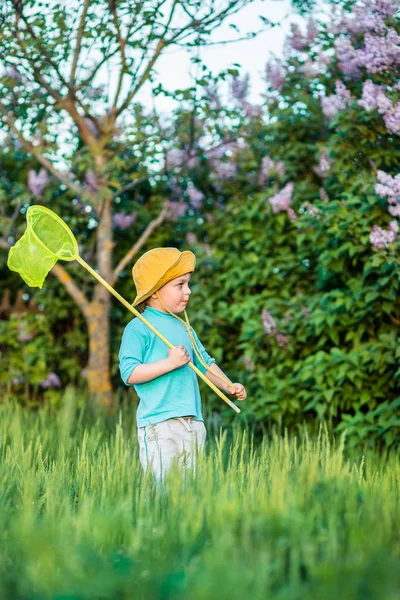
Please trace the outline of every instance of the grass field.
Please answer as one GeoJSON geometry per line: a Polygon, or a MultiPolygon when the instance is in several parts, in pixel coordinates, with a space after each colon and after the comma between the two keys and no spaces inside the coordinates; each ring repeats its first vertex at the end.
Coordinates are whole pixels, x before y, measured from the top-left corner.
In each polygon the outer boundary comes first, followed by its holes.
{"type": "Polygon", "coordinates": [[[0,505],[0,599],[188,599],[192,600],[277,599],[399,600],[400,596],[400,469],[398,454],[346,456],[343,438],[332,440],[324,428],[312,439],[305,430],[292,437],[275,433],[257,445],[247,431],[222,432],[208,437],[206,456],[199,461],[196,477],[184,477],[172,471],[164,486],[156,487],[150,476],[141,476],[134,426],[120,419],[112,428],[100,420],[88,425],[83,418],[75,419],[73,403],[69,402],[57,415],[43,408],[34,414],[5,402],[0,407],[0,505]]]}

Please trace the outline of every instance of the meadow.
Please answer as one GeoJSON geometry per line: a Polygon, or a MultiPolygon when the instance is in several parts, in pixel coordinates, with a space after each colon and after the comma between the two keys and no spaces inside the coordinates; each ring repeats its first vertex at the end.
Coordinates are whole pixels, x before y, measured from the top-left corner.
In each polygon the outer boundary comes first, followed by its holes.
{"type": "Polygon", "coordinates": [[[326,426],[321,425],[317,435],[311,436],[304,425],[293,435],[277,430],[257,442],[248,430],[209,430],[205,456],[200,458],[193,475],[172,471],[163,486],[157,486],[149,474],[143,476],[138,458],[135,424],[120,413],[114,422],[99,418],[90,420],[82,411],[76,411],[72,390],[65,393],[63,408],[57,412],[45,407],[32,412],[6,401],[0,407],[0,497],[0,598],[5,599],[187,599],[285,599],[322,598],[398,600],[400,585],[400,466],[396,453],[347,452],[344,432],[338,440],[331,437],[326,426]]]}

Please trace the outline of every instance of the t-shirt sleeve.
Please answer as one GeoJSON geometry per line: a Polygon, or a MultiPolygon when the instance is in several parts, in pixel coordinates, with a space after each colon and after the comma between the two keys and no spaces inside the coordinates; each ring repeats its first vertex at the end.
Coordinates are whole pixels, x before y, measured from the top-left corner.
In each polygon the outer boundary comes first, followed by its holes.
{"type": "Polygon", "coordinates": [[[146,334],[139,327],[129,324],[124,329],[119,352],[119,368],[122,379],[126,385],[133,385],[127,382],[127,381],[135,367],[139,364],[143,364],[146,345],[146,334]]]}
{"type": "MultiPolygon", "coordinates": [[[[194,329],[192,327],[192,332],[197,345],[197,347],[204,361],[208,366],[214,362],[216,362],[215,358],[211,357],[207,352],[198,337],[194,329]]],[[[206,373],[207,369],[202,365],[197,357],[196,353],[194,351],[194,356],[193,361],[194,365],[203,373],[206,373]]]]}

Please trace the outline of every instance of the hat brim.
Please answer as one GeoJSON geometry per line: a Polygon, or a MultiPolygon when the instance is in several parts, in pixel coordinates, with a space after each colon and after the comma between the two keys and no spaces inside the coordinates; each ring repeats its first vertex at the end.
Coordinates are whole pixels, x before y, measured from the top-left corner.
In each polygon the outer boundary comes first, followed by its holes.
{"type": "Polygon", "coordinates": [[[150,289],[137,296],[132,304],[133,308],[148,298],[167,283],[172,280],[189,272],[193,272],[195,270],[196,258],[194,254],[190,251],[183,251],[177,260],[150,289]]]}

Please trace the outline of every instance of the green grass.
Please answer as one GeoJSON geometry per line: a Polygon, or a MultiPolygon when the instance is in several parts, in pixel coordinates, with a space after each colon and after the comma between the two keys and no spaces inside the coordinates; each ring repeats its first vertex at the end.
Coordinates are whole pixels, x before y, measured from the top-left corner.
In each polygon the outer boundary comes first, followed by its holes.
{"type": "Polygon", "coordinates": [[[186,478],[172,471],[164,486],[157,487],[149,476],[143,477],[138,459],[137,442],[133,422],[119,419],[112,427],[100,419],[89,425],[82,414],[76,418],[71,390],[59,414],[43,408],[33,413],[7,403],[0,406],[0,599],[188,599],[192,600],[281,599],[399,600],[400,592],[400,467],[396,454],[347,457],[343,438],[332,440],[324,428],[312,438],[303,428],[296,438],[275,432],[257,445],[247,431],[209,433],[206,456],[199,461],[196,478],[186,478]]]}

